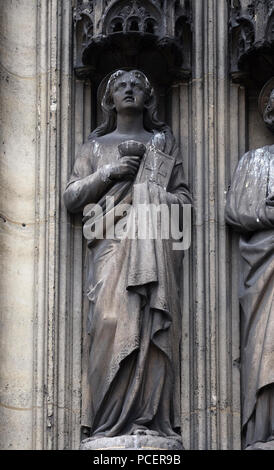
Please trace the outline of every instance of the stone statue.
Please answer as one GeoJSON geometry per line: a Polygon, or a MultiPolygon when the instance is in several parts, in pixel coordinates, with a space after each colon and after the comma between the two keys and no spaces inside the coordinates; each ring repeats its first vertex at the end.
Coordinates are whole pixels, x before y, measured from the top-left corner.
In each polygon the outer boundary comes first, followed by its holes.
{"type": "MultiPolygon", "coordinates": [[[[241,257],[240,284],[239,290],[241,309],[241,323],[242,423],[243,445],[246,449],[274,449],[274,145],[248,151],[241,159],[235,172],[228,195],[226,210],[226,220],[240,235],[239,245],[241,257]]],[[[267,94],[267,102],[263,112],[265,122],[274,132],[274,83],[272,79],[272,92],[267,94]]]]}
{"type": "MultiPolygon", "coordinates": [[[[178,288],[182,252],[173,250],[171,239],[144,239],[119,237],[116,230],[114,237],[93,238],[89,241],[88,296],[90,302],[89,327],[91,338],[89,377],[91,385],[90,410],[90,435],[85,448],[96,448],[95,440],[101,439],[100,448],[104,445],[102,439],[107,439],[107,446],[116,445],[132,447],[132,439],[147,438],[146,445],[152,446],[151,438],[156,446],[166,445],[158,439],[168,439],[181,448],[180,435],[180,360],[181,315],[178,288]]],[[[102,100],[105,121],[91,134],[88,142],[83,145],[76,160],[64,197],[66,206],[71,213],[81,212],[91,203],[99,205],[102,211],[99,217],[105,220],[109,211],[108,198],[113,197],[115,210],[124,204],[133,209],[139,204],[151,203],[157,206],[176,204],[181,208],[183,204],[191,204],[191,198],[184,176],[182,162],[177,145],[169,127],[158,120],[154,90],[144,74],[135,70],[128,72],[120,70],[110,75],[102,100]]],[[[130,210],[115,217],[115,229],[123,231],[128,228],[130,220],[130,210]]]]}

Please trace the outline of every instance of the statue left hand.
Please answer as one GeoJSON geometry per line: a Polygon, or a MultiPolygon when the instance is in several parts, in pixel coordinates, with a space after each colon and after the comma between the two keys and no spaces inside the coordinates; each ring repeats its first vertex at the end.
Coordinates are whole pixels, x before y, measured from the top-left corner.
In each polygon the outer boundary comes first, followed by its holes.
{"type": "Polygon", "coordinates": [[[266,200],[266,204],[267,206],[271,206],[274,207],[274,194],[272,194],[268,196],[266,200]]]}

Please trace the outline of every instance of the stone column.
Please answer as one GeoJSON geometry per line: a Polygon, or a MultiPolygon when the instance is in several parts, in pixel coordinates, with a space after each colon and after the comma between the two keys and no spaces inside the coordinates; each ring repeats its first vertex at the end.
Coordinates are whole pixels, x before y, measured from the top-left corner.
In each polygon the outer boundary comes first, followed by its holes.
{"type": "Polygon", "coordinates": [[[1,59],[0,72],[1,146],[0,225],[0,265],[1,274],[0,287],[1,309],[0,336],[0,445],[2,449],[32,449],[33,382],[34,292],[35,229],[36,225],[35,196],[36,138],[36,0],[7,1],[0,0],[1,59]]]}
{"type": "Polygon", "coordinates": [[[227,4],[226,0],[193,0],[193,29],[194,33],[192,83],[180,86],[180,100],[175,100],[180,108],[173,117],[180,115],[180,126],[181,143],[185,161],[185,167],[194,196],[194,218],[191,250],[186,254],[184,264],[183,297],[182,389],[182,429],[184,447],[191,449],[240,449],[240,404],[239,343],[239,314],[237,280],[237,258],[236,245],[225,225],[224,212],[228,182],[239,155],[245,146],[245,106],[244,91],[235,85],[230,86],[228,67],[228,27],[227,4]]]}
{"type": "Polygon", "coordinates": [[[1,251],[1,319],[1,362],[0,366],[1,388],[1,447],[5,449],[78,449],[80,440],[81,368],[82,304],[82,231],[81,220],[75,220],[71,226],[67,221],[67,212],[63,204],[62,197],[71,167],[71,156],[74,152],[75,137],[72,131],[72,116],[79,120],[79,114],[75,115],[73,96],[74,91],[72,79],[72,2],[68,0],[23,0],[11,1],[1,0],[1,199],[0,235],[1,251]]]}
{"type": "Polygon", "coordinates": [[[37,5],[37,132],[36,180],[36,238],[37,248],[35,268],[36,284],[35,294],[34,365],[33,375],[34,391],[34,401],[33,426],[34,432],[33,447],[39,449],[78,449],[80,440],[81,372],[82,286],[82,255],[81,246],[82,232],[81,221],[75,219],[72,224],[68,223],[67,212],[64,206],[62,197],[67,181],[67,176],[70,171],[75,139],[73,115],[76,129],[78,116],[74,107],[73,95],[74,91],[72,77],[72,4],[70,0],[38,0],[37,5]]]}

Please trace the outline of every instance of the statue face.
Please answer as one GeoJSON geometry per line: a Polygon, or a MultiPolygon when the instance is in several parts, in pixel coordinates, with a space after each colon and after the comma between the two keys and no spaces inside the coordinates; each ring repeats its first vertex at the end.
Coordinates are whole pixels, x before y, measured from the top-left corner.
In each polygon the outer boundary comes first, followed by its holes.
{"type": "Polygon", "coordinates": [[[268,103],[268,104],[265,109],[264,115],[264,119],[265,123],[269,129],[273,132],[274,132],[274,90],[272,90],[268,103]]]}
{"type": "Polygon", "coordinates": [[[121,112],[125,110],[135,110],[136,112],[140,112],[144,110],[145,105],[146,95],[145,87],[141,79],[137,78],[133,73],[129,72],[119,77],[113,84],[113,88],[112,97],[115,109],[116,109],[117,113],[121,112]]]}

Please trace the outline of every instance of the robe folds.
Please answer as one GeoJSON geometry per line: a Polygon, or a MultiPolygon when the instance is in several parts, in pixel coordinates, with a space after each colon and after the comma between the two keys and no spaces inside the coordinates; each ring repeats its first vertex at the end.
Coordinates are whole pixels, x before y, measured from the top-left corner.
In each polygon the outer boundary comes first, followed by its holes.
{"type": "Polygon", "coordinates": [[[236,231],[240,232],[239,246],[241,257],[240,284],[239,293],[242,314],[241,321],[241,361],[243,410],[242,421],[245,447],[259,441],[265,442],[274,438],[274,368],[274,210],[272,198],[274,194],[274,146],[266,147],[250,151],[243,156],[235,172],[228,195],[226,210],[226,220],[236,231]]]}
{"type": "MultiPolygon", "coordinates": [[[[91,436],[103,436],[110,437],[125,434],[130,434],[143,429],[149,429],[163,436],[176,436],[180,425],[180,359],[181,317],[179,295],[179,278],[183,252],[173,251],[172,239],[143,239],[114,236],[111,240],[107,238],[93,240],[89,243],[88,258],[87,293],[90,303],[88,326],[90,337],[89,377],[90,383],[90,400],[88,424],[91,430],[91,436]]],[[[155,132],[146,149],[152,146],[176,159],[167,191],[151,181],[136,182],[121,181],[112,185],[97,203],[103,208],[103,218],[107,213],[106,196],[113,196],[117,207],[124,202],[134,209],[140,204],[168,205],[177,204],[191,204],[191,198],[184,178],[182,164],[173,136],[167,132],[155,132]]],[[[94,139],[83,146],[67,187],[65,198],[68,209],[74,211],[85,189],[81,182],[87,175],[119,158],[117,146],[110,144],[103,144],[94,139]]],[[[130,211],[117,222],[121,227],[133,230],[136,213],[130,211]]],[[[152,223],[152,217],[148,212],[148,224],[152,223]]]]}

